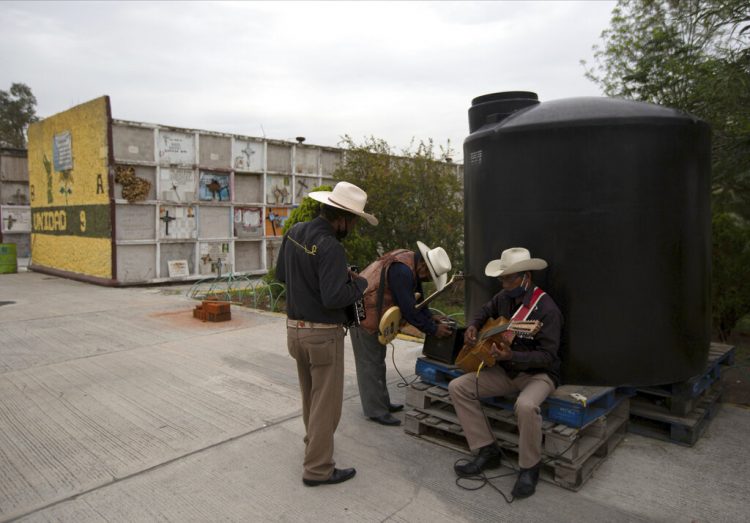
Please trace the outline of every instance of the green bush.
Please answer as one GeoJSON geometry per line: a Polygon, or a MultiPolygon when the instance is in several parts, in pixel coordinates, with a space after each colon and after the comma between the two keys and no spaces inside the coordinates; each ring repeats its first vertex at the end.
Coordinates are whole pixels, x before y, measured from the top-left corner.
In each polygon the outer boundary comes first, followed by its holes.
{"type": "Polygon", "coordinates": [[[739,321],[750,312],[750,225],[736,215],[728,213],[717,213],[713,215],[712,254],[713,268],[711,293],[712,301],[712,323],[714,331],[720,340],[726,341],[739,321]]]}
{"type": "MultiPolygon", "coordinates": [[[[296,223],[301,222],[310,221],[319,215],[320,203],[312,198],[306,196],[299,206],[292,210],[284,225],[282,232],[284,234],[296,223]]],[[[263,276],[262,281],[268,285],[275,283],[280,283],[275,277],[275,267],[270,267],[267,273],[263,276]]],[[[321,185],[312,189],[311,191],[331,191],[333,187],[326,185],[321,185]]]]}
{"type": "MultiPolygon", "coordinates": [[[[282,231],[284,235],[295,223],[309,221],[315,218],[319,215],[320,206],[320,202],[309,197],[305,197],[299,206],[293,209],[285,223],[282,231]]],[[[332,191],[332,187],[327,185],[321,185],[312,189],[311,192],[316,191],[332,191]]]]}
{"type": "Polygon", "coordinates": [[[418,239],[432,248],[442,246],[449,254],[454,270],[461,270],[463,262],[463,198],[462,183],[455,164],[448,161],[451,154],[450,147],[435,147],[432,141],[420,142],[416,147],[403,150],[398,154],[385,140],[369,137],[359,144],[347,135],[342,142],[346,152],[346,161],[339,166],[334,174],[335,180],[345,180],[362,188],[368,195],[366,210],[378,218],[380,225],[372,226],[361,220],[356,230],[343,241],[349,263],[364,268],[383,253],[400,248],[415,250],[418,239]]]}

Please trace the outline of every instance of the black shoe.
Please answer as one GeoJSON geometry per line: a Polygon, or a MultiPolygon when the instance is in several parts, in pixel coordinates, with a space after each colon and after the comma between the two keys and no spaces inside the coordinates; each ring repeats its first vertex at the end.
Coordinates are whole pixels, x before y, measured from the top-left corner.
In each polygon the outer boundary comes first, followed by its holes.
{"type": "Polygon", "coordinates": [[[473,461],[460,465],[454,465],[454,469],[457,475],[462,477],[479,475],[484,469],[493,469],[499,467],[501,462],[500,457],[500,452],[496,445],[490,443],[490,445],[480,448],[479,453],[473,461]]]}
{"type": "Polygon", "coordinates": [[[303,483],[307,486],[313,487],[314,486],[340,483],[348,480],[354,477],[357,471],[353,468],[340,469],[334,468],[332,475],[326,480],[311,480],[303,478],[303,483]]]}
{"type": "Polygon", "coordinates": [[[540,463],[537,463],[536,465],[530,468],[521,468],[519,474],[518,478],[514,486],[512,493],[513,497],[519,499],[528,497],[534,494],[537,483],[538,483],[540,463]]]}
{"type": "Polygon", "coordinates": [[[388,413],[385,414],[380,416],[370,417],[370,420],[374,421],[383,425],[392,426],[396,426],[401,424],[401,421],[397,418],[388,413]]]}
{"type": "Polygon", "coordinates": [[[389,406],[389,412],[393,413],[396,412],[403,410],[404,406],[405,405],[399,404],[395,404],[391,403],[389,406]]]}

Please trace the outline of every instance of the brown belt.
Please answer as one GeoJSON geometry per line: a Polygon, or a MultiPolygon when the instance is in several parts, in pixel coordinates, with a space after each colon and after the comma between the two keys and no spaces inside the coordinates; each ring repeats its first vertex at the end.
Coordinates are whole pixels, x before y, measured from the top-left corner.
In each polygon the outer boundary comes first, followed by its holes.
{"type": "Polygon", "coordinates": [[[341,328],[343,325],[339,324],[319,323],[302,320],[287,319],[287,327],[302,328],[320,329],[341,328]]]}

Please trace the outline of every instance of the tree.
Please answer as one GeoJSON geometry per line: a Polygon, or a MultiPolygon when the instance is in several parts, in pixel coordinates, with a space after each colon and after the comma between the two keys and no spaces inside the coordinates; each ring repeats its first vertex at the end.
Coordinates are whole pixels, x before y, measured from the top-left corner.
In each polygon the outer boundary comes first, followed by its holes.
{"type": "Polygon", "coordinates": [[[716,210],[737,212],[750,219],[750,11],[745,0],[620,0],[612,13],[610,27],[602,33],[603,46],[594,46],[595,66],[586,68],[586,76],[600,85],[606,95],[633,99],[677,108],[707,121],[712,127],[713,170],[712,183],[713,204],[716,210]]]}
{"type": "Polygon", "coordinates": [[[26,132],[29,124],[38,120],[36,113],[36,105],[37,101],[30,88],[22,83],[13,83],[8,91],[0,90],[0,145],[5,147],[26,148],[26,132]]]}
{"type": "Polygon", "coordinates": [[[364,267],[385,252],[399,248],[416,249],[416,240],[422,241],[431,247],[442,246],[447,250],[455,269],[463,266],[463,215],[462,182],[456,174],[456,166],[447,161],[451,152],[449,148],[441,148],[437,154],[433,142],[420,142],[415,151],[409,148],[396,155],[385,140],[369,137],[359,144],[346,135],[342,143],[345,150],[345,160],[333,175],[338,180],[345,180],[362,188],[368,195],[367,210],[378,218],[379,226],[372,226],[362,222],[357,231],[346,238],[344,243],[350,263],[364,267]]]}
{"type": "Polygon", "coordinates": [[[606,95],[666,105],[692,114],[708,122],[712,129],[712,167],[713,265],[712,288],[714,329],[724,340],[740,318],[750,310],[750,300],[734,294],[749,280],[750,225],[750,11],[745,0],[620,0],[612,13],[610,27],[602,33],[603,46],[594,46],[595,65],[586,69],[586,76],[600,85],[606,95]]]}
{"type": "Polygon", "coordinates": [[[714,264],[711,296],[712,300],[712,324],[721,341],[726,341],[737,323],[750,309],[750,278],[737,276],[746,273],[750,263],[750,229],[738,216],[727,213],[715,213],[712,222],[713,231],[712,244],[714,264]]]}

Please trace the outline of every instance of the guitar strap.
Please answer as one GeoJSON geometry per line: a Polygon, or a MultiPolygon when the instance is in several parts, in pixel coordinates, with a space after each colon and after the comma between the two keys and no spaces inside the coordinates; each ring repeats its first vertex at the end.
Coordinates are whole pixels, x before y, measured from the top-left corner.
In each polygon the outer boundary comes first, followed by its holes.
{"type": "Polygon", "coordinates": [[[530,300],[528,306],[522,303],[521,305],[511,318],[511,321],[525,321],[536,306],[541,297],[546,294],[541,288],[535,287],[530,300]]]}
{"type": "MultiPolygon", "coordinates": [[[[511,322],[516,321],[523,321],[527,320],[539,301],[546,293],[538,287],[535,287],[528,306],[522,303],[510,319],[511,322]]],[[[513,335],[509,330],[502,334],[504,338],[512,337],[513,335]]]]}
{"type": "Polygon", "coordinates": [[[382,310],[384,295],[384,287],[386,276],[388,266],[381,269],[380,283],[378,289],[377,299],[376,304],[377,316],[378,322],[382,316],[382,310]]]}

